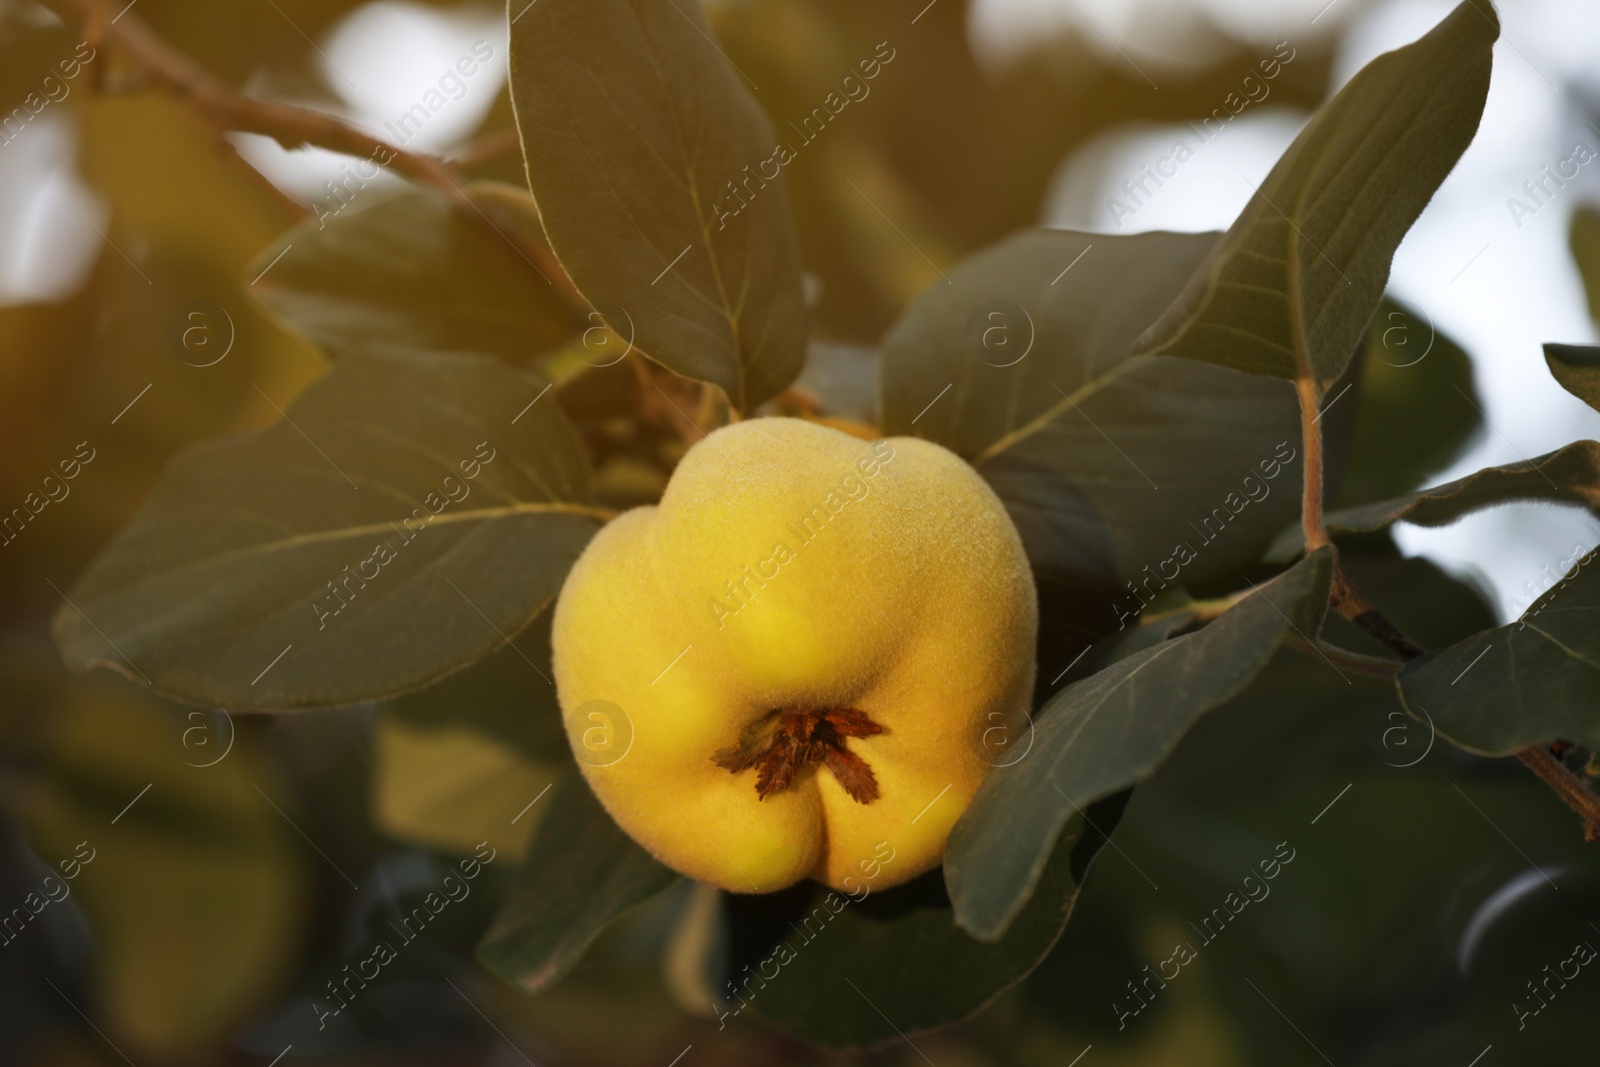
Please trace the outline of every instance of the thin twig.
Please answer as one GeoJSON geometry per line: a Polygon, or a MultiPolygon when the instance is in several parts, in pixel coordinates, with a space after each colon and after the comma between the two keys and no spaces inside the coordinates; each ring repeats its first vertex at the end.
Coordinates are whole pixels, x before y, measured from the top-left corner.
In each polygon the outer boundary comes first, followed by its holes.
{"type": "Polygon", "coordinates": [[[1353,585],[1341,566],[1336,569],[1330,593],[1330,606],[1342,616],[1363,629],[1404,661],[1408,662],[1421,656],[1424,650],[1409,639],[1371,604],[1353,585]]]}
{"type": "MultiPolygon", "coordinates": [[[[93,0],[93,5],[85,21],[84,39],[91,49],[91,55],[98,54],[103,44],[104,33],[110,17],[109,0],[93,0]]],[[[105,63],[92,64],[89,71],[88,88],[91,93],[99,93],[104,84],[105,63]]]]}
{"type": "Polygon", "coordinates": [[[1365,655],[1344,649],[1322,640],[1307,640],[1297,635],[1290,635],[1285,644],[1298,650],[1319,655],[1339,667],[1370,676],[1392,680],[1404,664],[1388,659],[1365,655]]]}
{"type": "Polygon", "coordinates": [[[1552,788],[1566,803],[1585,820],[1585,839],[1590,842],[1600,841],[1600,800],[1582,777],[1573,773],[1547,747],[1531,746],[1516,752],[1517,757],[1552,788]]]}
{"type": "MultiPolygon", "coordinates": [[[[446,161],[432,155],[408,152],[360,130],[337,116],[296,105],[256,99],[235,92],[161,37],[133,11],[125,11],[102,30],[107,41],[118,45],[161,83],[188,99],[208,120],[222,128],[267,135],[289,146],[307,144],[350,155],[369,158],[440,190],[462,209],[463,216],[490,225],[464,190],[464,181],[446,161]]],[[[589,307],[550,250],[541,243],[495,228],[502,237],[513,242],[574,308],[587,312],[589,307]]],[[[55,0],[78,15],[93,32],[97,0],[55,0]]]]}
{"type": "Polygon", "coordinates": [[[451,160],[457,167],[471,167],[509,155],[519,151],[521,147],[520,137],[516,129],[505,129],[486,134],[470,142],[452,155],[451,160]]]}

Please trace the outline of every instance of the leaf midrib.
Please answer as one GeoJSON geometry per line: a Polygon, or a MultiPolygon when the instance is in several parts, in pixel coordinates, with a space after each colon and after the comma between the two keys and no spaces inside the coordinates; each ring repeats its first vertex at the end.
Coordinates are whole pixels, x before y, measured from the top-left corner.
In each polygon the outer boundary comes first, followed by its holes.
{"type": "MultiPolygon", "coordinates": [[[[170,577],[187,571],[236,561],[263,557],[308,546],[364,538],[370,535],[395,532],[394,522],[402,522],[412,515],[408,513],[383,522],[315,531],[276,540],[262,542],[201,557],[161,570],[160,577],[170,577]]],[[[485,508],[435,515],[424,529],[439,525],[452,525],[465,522],[486,521],[517,515],[546,513],[579,515],[604,522],[615,516],[614,512],[600,507],[562,502],[525,502],[496,508],[485,508]]]]}

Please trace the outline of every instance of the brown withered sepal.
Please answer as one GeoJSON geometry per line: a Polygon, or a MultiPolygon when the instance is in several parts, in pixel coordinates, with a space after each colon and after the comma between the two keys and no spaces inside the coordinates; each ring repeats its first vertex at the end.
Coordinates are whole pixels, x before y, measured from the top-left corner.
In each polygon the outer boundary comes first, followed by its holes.
{"type": "Polygon", "coordinates": [[[756,792],[761,799],[787,788],[809,764],[820,763],[832,773],[851,798],[864,805],[879,797],[877,781],[868,763],[846,746],[846,738],[871,736],[883,732],[883,728],[858,709],[847,708],[816,710],[777,709],[748,727],[737,746],[715,752],[713,762],[734,774],[756,767],[756,792]]]}

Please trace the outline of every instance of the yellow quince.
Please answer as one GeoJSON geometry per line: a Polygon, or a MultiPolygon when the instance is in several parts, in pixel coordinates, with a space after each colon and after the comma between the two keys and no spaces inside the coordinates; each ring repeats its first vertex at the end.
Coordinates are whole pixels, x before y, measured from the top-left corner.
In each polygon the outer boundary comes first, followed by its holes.
{"type": "Polygon", "coordinates": [[[601,529],[571,571],[556,605],[552,632],[555,679],[570,742],[591,789],[618,824],[661,862],[695,879],[736,892],[770,892],[809,877],[846,892],[899,884],[939,864],[948,833],[1026,715],[1035,676],[1036,594],[1022,544],[1000,501],[970,466],[940,446],[913,437],[867,441],[797,418],[758,418],[721,428],[688,450],[658,505],[632,509],[601,529]]]}

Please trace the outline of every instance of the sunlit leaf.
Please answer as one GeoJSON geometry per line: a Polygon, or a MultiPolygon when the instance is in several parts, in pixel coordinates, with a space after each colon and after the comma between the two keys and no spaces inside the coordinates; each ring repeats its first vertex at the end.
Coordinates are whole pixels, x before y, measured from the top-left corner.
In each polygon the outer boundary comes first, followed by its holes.
{"type": "Polygon", "coordinates": [[[1569,245],[1583,285],[1587,305],[1592,319],[1600,322],[1600,208],[1584,203],[1574,210],[1569,230],[1569,245]]]}
{"type": "Polygon", "coordinates": [[[530,5],[511,22],[511,87],[531,182],[552,246],[574,282],[618,334],[678,373],[716,383],[744,412],[775,395],[796,377],[805,355],[806,323],[798,250],[772,125],[717,45],[698,3],[669,0],[588,0],[530,5]]]}
{"type": "Polygon", "coordinates": [[[1583,345],[1545,344],[1544,351],[1546,362],[1552,374],[1565,389],[1594,408],[1600,411],[1600,346],[1583,345]]]}
{"type": "Polygon", "coordinates": [[[1420,40],[1373,60],[1319,110],[1253,194],[1253,198],[1174,303],[1135,344],[1136,352],[1179,356],[1285,378],[1308,377],[1324,388],[1342,375],[1382,297],[1394,251],[1476,132],[1489,85],[1492,48],[1500,29],[1492,3],[1466,0],[1420,40]],[[1297,367],[1298,347],[1304,348],[1309,365],[1297,367]]]}

